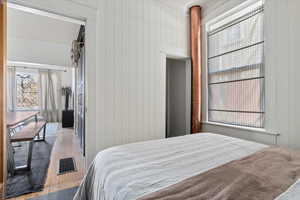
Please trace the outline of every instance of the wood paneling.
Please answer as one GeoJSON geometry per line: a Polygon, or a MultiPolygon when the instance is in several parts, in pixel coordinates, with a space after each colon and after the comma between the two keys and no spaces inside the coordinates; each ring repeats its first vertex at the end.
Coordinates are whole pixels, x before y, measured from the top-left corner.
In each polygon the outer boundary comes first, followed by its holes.
{"type": "Polygon", "coordinates": [[[190,20],[191,26],[190,24],[191,32],[190,30],[191,36],[191,46],[192,68],[192,133],[196,133],[200,132],[201,128],[201,97],[202,99],[201,92],[201,68],[202,70],[201,62],[202,64],[201,55],[202,52],[201,49],[201,7],[199,6],[195,6],[190,9],[190,20]]]}
{"type": "MultiPolygon", "coordinates": [[[[2,185],[0,188],[4,189],[3,185],[5,177],[4,171],[6,171],[5,152],[7,151],[5,151],[6,129],[5,118],[6,114],[5,97],[6,97],[5,92],[6,83],[5,85],[6,65],[6,2],[2,0],[0,0],[0,185],[2,185]]],[[[0,191],[1,195],[2,194],[4,192],[0,191]]]]}

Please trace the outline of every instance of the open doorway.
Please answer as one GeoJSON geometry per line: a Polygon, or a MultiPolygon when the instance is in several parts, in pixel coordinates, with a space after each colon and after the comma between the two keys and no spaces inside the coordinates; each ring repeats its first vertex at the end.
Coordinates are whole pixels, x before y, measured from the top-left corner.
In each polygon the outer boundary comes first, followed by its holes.
{"type": "Polygon", "coordinates": [[[181,136],[185,135],[190,134],[191,130],[191,67],[190,60],[182,59],[175,59],[167,58],[166,63],[166,109],[166,137],[172,137],[181,136]]]}
{"type": "Polygon", "coordinates": [[[60,189],[70,188],[79,185],[85,171],[84,151],[85,135],[84,129],[85,115],[85,77],[85,22],[78,20],[64,17],[14,4],[8,4],[7,13],[8,26],[7,31],[7,52],[8,56],[7,65],[7,128],[8,132],[7,153],[7,165],[6,198],[25,199],[45,194],[60,189]]]}

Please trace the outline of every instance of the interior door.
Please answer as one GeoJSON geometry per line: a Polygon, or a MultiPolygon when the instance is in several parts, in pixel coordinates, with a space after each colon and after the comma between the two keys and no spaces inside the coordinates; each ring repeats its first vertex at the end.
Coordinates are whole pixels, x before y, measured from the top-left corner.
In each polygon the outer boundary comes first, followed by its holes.
{"type": "Polygon", "coordinates": [[[0,146],[1,150],[0,151],[0,199],[2,199],[4,192],[3,194],[4,189],[6,165],[5,155],[6,151],[6,144],[6,118],[6,108],[5,99],[6,95],[5,93],[6,83],[5,79],[6,71],[6,20],[7,22],[6,13],[6,3],[4,0],[0,0],[0,94],[1,98],[0,99],[0,112],[1,110],[0,117],[0,146]]]}

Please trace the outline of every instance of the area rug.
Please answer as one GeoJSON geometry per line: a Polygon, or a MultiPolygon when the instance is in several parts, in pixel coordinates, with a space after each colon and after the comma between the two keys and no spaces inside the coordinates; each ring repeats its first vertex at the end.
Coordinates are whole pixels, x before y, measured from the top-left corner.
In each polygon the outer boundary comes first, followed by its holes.
{"type": "MultiPolygon", "coordinates": [[[[46,131],[46,142],[35,142],[33,147],[32,160],[31,171],[25,172],[19,172],[14,176],[10,176],[7,181],[6,194],[6,198],[10,198],[19,196],[25,194],[42,191],[47,175],[48,168],[50,162],[51,152],[56,139],[56,135],[59,128],[60,127],[58,123],[48,123],[46,131]]],[[[26,143],[20,143],[22,147],[16,147],[15,150],[15,156],[14,154],[16,165],[19,166],[26,164],[27,160],[28,146],[26,143]]]]}
{"type": "Polygon", "coordinates": [[[75,195],[78,189],[78,187],[74,187],[74,188],[67,189],[56,192],[50,193],[48,195],[44,195],[42,196],[29,199],[27,200],[73,200],[73,198],[75,195]]]}

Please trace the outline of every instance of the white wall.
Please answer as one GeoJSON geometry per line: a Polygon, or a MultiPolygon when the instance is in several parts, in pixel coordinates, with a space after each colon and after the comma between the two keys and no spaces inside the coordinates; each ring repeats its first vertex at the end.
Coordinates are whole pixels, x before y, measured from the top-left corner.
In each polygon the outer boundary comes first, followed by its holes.
{"type": "MultiPolygon", "coordinates": [[[[281,134],[278,140],[278,144],[295,148],[300,148],[300,124],[299,122],[300,108],[299,102],[300,98],[299,85],[298,87],[300,69],[298,60],[299,54],[298,50],[300,43],[300,25],[299,21],[300,17],[300,13],[298,9],[300,6],[300,1],[296,0],[266,0],[265,11],[265,32],[266,36],[265,41],[266,75],[266,131],[281,134]]],[[[203,128],[206,131],[215,132],[265,143],[274,143],[274,137],[257,131],[249,131],[205,124],[203,128]]],[[[206,9],[204,13],[204,23],[244,1],[242,0],[219,1],[217,4],[206,9]]],[[[206,98],[203,104],[204,108],[203,116],[206,120],[206,98]]],[[[204,75],[203,79],[203,91],[205,91],[206,80],[204,75]]],[[[206,63],[204,63],[203,73],[206,74],[206,63]]],[[[205,44],[203,48],[205,51],[205,44]]]]}
{"type": "MultiPolygon", "coordinates": [[[[75,69],[73,68],[66,68],[66,71],[61,73],[61,83],[62,87],[71,87],[73,92],[74,92],[74,87],[75,75],[74,77],[75,73],[75,69]]],[[[65,107],[65,96],[62,96],[62,102],[63,110],[65,107]]],[[[71,101],[69,105],[73,105],[71,101]]]]}
{"type": "Polygon", "coordinates": [[[27,6],[86,20],[86,25],[87,89],[86,102],[87,100],[86,143],[87,163],[90,163],[98,151],[114,145],[150,139],[163,138],[165,134],[164,122],[165,116],[164,110],[165,94],[165,70],[162,66],[161,59],[165,54],[185,57],[188,56],[188,18],[181,8],[164,5],[165,0],[99,0],[99,7],[97,20],[94,16],[95,9],[81,0],[54,0],[50,1],[30,0],[8,0],[27,6]]]}
{"type": "Polygon", "coordinates": [[[121,144],[153,139],[165,138],[165,86],[166,72],[161,62],[162,53],[188,55],[188,31],[187,17],[184,13],[182,8],[169,7],[160,0],[103,0],[99,1],[98,22],[98,65],[96,73],[97,75],[97,121],[97,133],[95,137],[96,143],[96,152],[108,147],[121,144]]]}
{"type": "Polygon", "coordinates": [[[73,87],[74,71],[76,69],[72,68],[66,68],[66,71],[64,72],[62,72],[62,86],[67,87],[73,87]]]}
{"type": "MultiPolygon", "coordinates": [[[[54,0],[50,1],[30,0],[9,0],[25,5],[62,14],[69,16],[87,20],[87,107],[87,160],[89,164],[97,152],[102,149],[117,144],[156,138],[162,138],[164,134],[163,103],[165,99],[162,87],[165,75],[161,68],[160,57],[161,53],[188,55],[188,16],[181,16],[181,9],[175,9],[161,4],[165,0],[99,0],[99,8],[97,20],[94,15],[95,10],[70,0],[54,0]],[[96,29],[96,19],[98,23],[98,29],[96,29]]],[[[300,97],[297,88],[299,69],[296,58],[299,45],[300,26],[297,21],[300,15],[297,11],[300,2],[296,0],[267,0],[266,10],[267,26],[267,63],[266,69],[267,73],[267,130],[281,133],[280,144],[298,146],[300,136],[297,132],[300,127],[298,120],[300,112],[300,106],[296,104],[300,97]]],[[[267,135],[249,131],[243,131],[215,126],[205,125],[204,129],[208,131],[225,133],[257,141],[273,142],[273,138],[267,135]]],[[[228,1],[222,0],[221,4],[226,3],[225,7],[221,6],[204,8],[204,17],[208,20],[239,3],[244,0],[232,0],[228,1]]]]}

